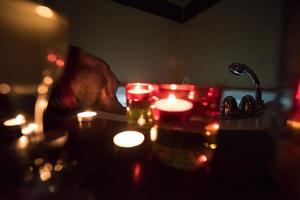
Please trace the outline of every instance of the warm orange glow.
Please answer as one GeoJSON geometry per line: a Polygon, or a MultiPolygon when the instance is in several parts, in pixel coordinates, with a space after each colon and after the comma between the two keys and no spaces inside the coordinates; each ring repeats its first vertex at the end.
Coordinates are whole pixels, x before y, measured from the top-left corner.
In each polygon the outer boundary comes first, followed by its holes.
{"type": "Polygon", "coordinates": [[[136,163],[133,168],[133,177],[135,182],[139,181],[141,174],[141,167],[140,163],[136,163]]]}
{"type": "Polygon", "coordinates": [[[96,112],[92,111],[83,111],[85,112],[81,112],[77,114],[77,118],[79,122],[85,122],[93,120],[97,114],[96,112]]]}
{"type": "Polygon", "coordinates": [[[40,85],[37,90],[39,94],[46,94],[48,91],[48,86],[44,85],[40,85]]]}
{"type": "Polygon", "coordinates": [[[144,126],[146,124],[146,120],[142,114],[138,119],[137,124],[140,126],[144,126]]]}
{"type": "Polygon", "coordinates": [[[43,181],[48,181],[51,177],[51,173],[48,171],[44,171],[40,173],[40,179],[43,181]]]}
{"type": "Polygon", "coordinates": [[[16,146],[17,148],[22,149],[26,149],[29,144],[29,139],[25,136],[21,136],[17,141],[16,146]]]}
{"type": "Polygon", "coordinates": [[[27,122],[26,121],[26,120],[24,116],[20,114],[15,117],[15,118],[7,120],[3,123],[5,127],[6,126],[19,126],[27,122]]]}
{"type": "Polygon", "coordinates": [[[211,136],[212,133],[210,131],[206,131],[205,133],[207,136],[211,136]]]}
{"type": "Polygon", "coordinates": [[[56,164],[54,167],[54,171],[58,172],[62,170],[63,168],[64,167],[60,164],[56,164]]]}
{"type": "Polygon", "coordinates": [[[53,54],[48,54],[47,59],[49,62],[53,62],[53,63],[57,60],[57,56],[53,54]]]}
{"type": "Polygon", "coordinates": [[[38,158],[34,160],[35,165],[38,166],[42,165],[44,163],[44,159],[42,158],[38,158]]]}
{"type": "Polygon", "coordinates": [[[34,131],[38,129],[38,125],[35,123],[30,123],[28,126],[24,127],[21,131],[23,135],[29,135],[34,132],[34,131]]]}
{"type": "Polygon", "coordinates": [[[48,85],[51,85],[53,83],[53,79],[51,77],[47,76],[45,76],[43,80],[44,83],[48,85]]]}
{"type": "Polygon", "coordinates": [[[47,18],[52,18],[54,14],[53,13],[51,9],[45,6],[37,6],[35,9],[36,13],[41,16],[47,18]]]}
{"type": "Polygon", "coordinates": [[[63,67],[65,64],[65,62],[61,59],[57,59],[56,64],[58,67],[63,67]]]}
{"type": "Polygon", "coordinates": [[[201,155],[197,158],[199,159],[197,160],[199,164],[201,164],[207,161],[208,160],[206,156],[205,155],[201,155]]]}
{"type": "Polygon", "coordinates": [[[1,83],[0,86],[0,93],[2,94],[6,94],[10,93],[11,89],[11,88],[8,84],[4,83],[1,83]]]}
{"type": "Polygon", "coordinates": [[[217,148],[217,145],[215,144],[210,144],[209,147],[214,150],[215,149],[217,148]]]}
{"type": "Polygon", "coordinates": [[[292,128],[295,129],[300,129],[300,122],[295,120],[289,119],[289,121],[288,119],[286,123],[287,125],[287,126],[292,128]]]}
{"type": "Polygon", "coordinates": [[[51,172],[53,169],[53,167],[51,163],[47,163],[43,166],[44,170],[51,172]]]}
{"type": "Polygon", "coordinates": [[[157,140],[158,136],[158,129],[157,131],[158,127],[156,124],[155,126],[153,126],[150,130],[150,140],[153,142],[157,140]]]}
{"type": "Polygon", "coordinates": [[[137,146],[143,143],[144,139],[144,135],[142,133],[135,131],[124,131],[119,133],[113,137],[113,143],[118,146],[120,147],[129,148],[137,146]]]}
{"type": "Polygon", "coordinates": [[[205,130],[207,131],[214,132],[218,131],[220,127],[219,123],[211,123],[213,124],[209,124],[205,126],[205,130]]]}
{"type": "Polygon", "coordinates": [[[189,99],[193,100],[195,97],[195,92],[193,91],[191,91],[188,96],[189,99]]]}

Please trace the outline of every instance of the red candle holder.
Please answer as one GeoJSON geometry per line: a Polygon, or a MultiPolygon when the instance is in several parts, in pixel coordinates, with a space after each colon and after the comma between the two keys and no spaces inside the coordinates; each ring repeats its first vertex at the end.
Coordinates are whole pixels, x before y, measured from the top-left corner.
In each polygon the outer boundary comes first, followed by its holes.
{"type": "Polygon", "coordinates": [[[197,87],[196,90],[195,94],[192,96],[190,96],[190,99],[193,100],[194,104],[194,116],[198,116],[213,117],[211,118],[218,117],[220,114],[219,108],[221,100],[222,92],[222,91],[220,87],[197,87]]]}
{"type": "Polygon", "coordinates": [[[193,102],[189,99],[189,95],[195,93],[195,85],[181,84],[160,84],[158,91],[157,98],[153,105],[152,104],[152,109],[153,117],[156,122],[165,122],[180,123],[184,123],[188,121],[192,113],[193,109],[193,102]]]}
{"type": "Polygon", "coordinates": [[[152,122],[152,115],[150,106],[154,101],[158,86],[154,84],[144,83],[128,83],[126,86],[126,90],[127,112],[127,118],[130,123],[136,123],[141,126],[147,125],[152,122]]]}

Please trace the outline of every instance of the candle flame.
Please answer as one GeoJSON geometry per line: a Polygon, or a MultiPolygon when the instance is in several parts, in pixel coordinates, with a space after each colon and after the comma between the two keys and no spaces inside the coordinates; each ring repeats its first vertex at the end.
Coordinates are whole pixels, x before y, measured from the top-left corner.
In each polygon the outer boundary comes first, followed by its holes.
{"type": "Polygon", "coordinates": [[[141,90],[142,88],[140,84],[138,82],[134,88],[136,90],[141,90]]]}
{"type": "Polygon", "coordinates": [[[176,96],[174,94],[170,94],[168,97],[168,102],[174,104],[176,100],[176,96]]]}
{"type": "Polygon", "coordinates": [[[176,90],[177,89],[177,85],[175,84],[171,84],[170,87],[171,90],[176,90]]]}

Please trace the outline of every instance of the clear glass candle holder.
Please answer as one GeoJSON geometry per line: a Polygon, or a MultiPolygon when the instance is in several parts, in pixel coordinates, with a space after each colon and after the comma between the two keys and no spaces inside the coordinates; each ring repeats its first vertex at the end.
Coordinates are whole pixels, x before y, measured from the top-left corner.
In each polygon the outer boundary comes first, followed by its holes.
{"type": "Polygon", "coordinates": [[[127,116],[128,122],[131,123],[137,124],[140,126],[146,126],[152,123],[153,122],[151,108],[156,96],[158,87],[154,84],[144,83],[128,83],[127,85],[126,83],[126,88],[127,116]]]}

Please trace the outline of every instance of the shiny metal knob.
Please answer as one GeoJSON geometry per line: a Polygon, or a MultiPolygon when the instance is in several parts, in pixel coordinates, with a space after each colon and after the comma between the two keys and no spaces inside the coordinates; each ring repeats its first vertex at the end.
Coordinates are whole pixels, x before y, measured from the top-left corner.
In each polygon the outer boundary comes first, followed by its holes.
{"type": "Polygon", "coordinates": [[[251,114],[255,112],[256,108],[256,102],[254,98],[250,95],[248,95],[244,96],[241,100],[240,105],[239,103],[240,111],[244,114],[251,114]]]}
{"type": "Polygon", "coordinates": [[[223,116],[229,117],[238,114],[238,108],[237,103],[234,97],[230,96],[228,96],[222,101],[220,109],[223,116]]]}

